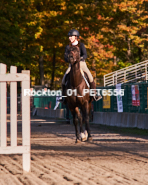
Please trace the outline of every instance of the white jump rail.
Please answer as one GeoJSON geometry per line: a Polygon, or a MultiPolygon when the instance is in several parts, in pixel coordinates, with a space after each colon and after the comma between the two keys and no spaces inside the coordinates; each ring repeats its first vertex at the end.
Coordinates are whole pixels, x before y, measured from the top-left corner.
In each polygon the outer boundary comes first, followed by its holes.
{"type": "Polygon", "coordinates": [[[24,89],[29,89],[30,87],[30,71],[24,70],[23,69],[22,73],[17,73],[17,69],[14,65],[10,67],[10,72],[8,75],[6,72],[6,65],[1,63],[0,64],[0,154],[22,154],[23,162],[22,160],[23,167],[23,171],[25,172],[29,172],[30,170],[30,97],[28,96],[24,96],[24,89]],[[22,86],[21,90],[22,98],[21,96],[22,102],[22,146],[17,146],[17,82],[18,82],[21,81],[22,86]],[[7,82],[10,82],[10,139],[11,141],[10,146],[7,146],[7,95],[6,97],[7,91],[7,82]]]}
{"type": "Polygon", "coordinates": [[[104,75],[104,86],[110,86],[115,85],[120,83],[123,84],[121,83],[134,82],[135,80],[137,81],[148,80],[148,60],[141,62],[130,66],[113,72],[111,73],[107,73],[109,74],[104,75]]]}

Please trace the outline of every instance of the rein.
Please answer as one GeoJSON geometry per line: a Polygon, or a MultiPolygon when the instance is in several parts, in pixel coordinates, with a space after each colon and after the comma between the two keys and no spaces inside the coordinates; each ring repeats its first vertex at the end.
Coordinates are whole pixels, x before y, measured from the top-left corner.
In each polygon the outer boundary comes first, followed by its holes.
{"type": "Polygon", "coordinates": [[[71,60],[70,58],[73,58],[73,60],[74,61],[70,62],[71,66],[70,77],[71,75],[70,86],[73,88],[77,88],[81,85],[83,80],[83,76],[81,72],[80,65],[80,52],[79,47],[75,46],[73,46],[72,45],[71,50],[69,55],[69,60],[71,60]],[[76,85],[73,85],[74,84],[76,85]]]}

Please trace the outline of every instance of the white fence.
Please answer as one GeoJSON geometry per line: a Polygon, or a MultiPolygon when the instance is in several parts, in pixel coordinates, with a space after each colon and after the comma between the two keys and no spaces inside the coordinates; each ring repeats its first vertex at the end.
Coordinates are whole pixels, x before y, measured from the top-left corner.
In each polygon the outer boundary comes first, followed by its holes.
{"type": "Polygon", "coordinates": [[[22,73],[17,73],[17,69],[15,66],[11,66],[10,71],[10,73],[6,73],[6,65],[4,64],[0,64],[0,154],[22,154],[23,156],[23,163],[22,161],[24,171],[29,172],[30,170],[30,97],[28,96],[24,96],[24,89],[29,89],[30,87],[30,71],[26,71],[26,70],[22,71],[22,73]],[[22,102],[22,146],[17,146],[17,81],[21,81],[22,86],[21,90],[22,98],[21,96],[22,102]],[[7,82],[10,82],[10,139],[11,141],[10,146],[7,146],[7,82]]]}
{"type": "Polygon", "coordinates": [[[104,75],[104,86],[112,86],[120,83],[123,84],[121,83],[134,82],[140,82],[138,81],[148,80],[148,60],[141,62],[130,66],[113,72],[111,73],[107,73],[109,74],[104,75]]]}

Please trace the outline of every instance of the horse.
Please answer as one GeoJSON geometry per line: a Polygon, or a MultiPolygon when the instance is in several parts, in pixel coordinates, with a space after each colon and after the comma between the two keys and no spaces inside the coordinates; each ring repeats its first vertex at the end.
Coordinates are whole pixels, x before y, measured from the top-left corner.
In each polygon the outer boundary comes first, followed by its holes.
{"type": "MultiPolygon", "coordinates": [[[[92,137],[90,131],[89,120],[89,116],[91,108],[91,103],[93,100],[93,99],[89,94],[89,88],[87,83],[83,76],[84,76],[80,68],[80,50],[78,46],[71,46],[70,49],[68,57],[69,62],[71,65],[71,69],[66,78],[66,86],[65,90],[67,93],[66,101],[73,117],[73,123],[75,127],[76,143],[78,143],[82,141],[92,141],[92,137]],[[79,136],[78,126],[77,128],[78,123],[77,121],[77,117],[78,117],[80,128],[80,134],[79,136]],[[85,123],[85,132],[83,129],[83,123],[85,123]],[[88,92],[84,94],[85,91],[87,91],[88,92]]],[[[87,76],[85,73],[85,78],[87,78],[87,76]]]]}

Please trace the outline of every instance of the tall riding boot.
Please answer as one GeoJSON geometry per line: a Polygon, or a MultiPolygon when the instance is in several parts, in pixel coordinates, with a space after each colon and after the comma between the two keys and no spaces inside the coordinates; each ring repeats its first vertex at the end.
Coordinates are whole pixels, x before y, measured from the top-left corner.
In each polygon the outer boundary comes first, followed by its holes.
{"type": "MultiPolygon", "coordinates": [[[[97,101],[103,98],[102,97],[101,95],[97,95],[97,91],[95,90],[95,95],[93,97],[95,101],[97,101]]],[[[96,85],[94,81],[92,82],[90,82],[90,89],[92,89],[96,89],[96,85]]]]}

